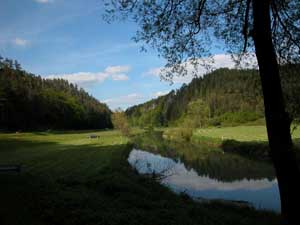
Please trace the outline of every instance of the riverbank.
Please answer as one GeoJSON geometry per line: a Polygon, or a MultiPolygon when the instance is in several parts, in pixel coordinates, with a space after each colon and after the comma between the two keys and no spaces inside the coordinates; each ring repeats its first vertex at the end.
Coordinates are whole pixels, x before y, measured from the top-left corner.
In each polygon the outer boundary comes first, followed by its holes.
{"type": "Polygon", "coordinates": [[[184,225],[203,224],[279,224],[279,216],[275,213],[260,211],[245,207],[240,207],[219,203],[198,203],[192,200],[185,195],[176,195],[167,188],[152,180],[137,174],[127,163],[127,157],[132,148],[129,139],[123,136],[117,131],[87,132],[57,132],[45,132],[10,134],[0,134],[0,164],[15,164],[23,166],[21,172],[0,173],[0,191],[2,206],[0,212],[1,224],[69,224],[107,224],[111,225],[122,224],[156,225],[165,224],[169,225],[176,224],[184,225]],[[89,139],[92,133],[100,137],[89,139]]]}
{"type": "MultiPolygon", "coordinates": [[[[216,127],[204,128],[192,130],[188,128],[172,128],[160,129],[166,139],[173,140],[181,140],[186,141],[187,138],[189,142],[199,144],[203,146],[207,146],[211,150],[233,153],[237,154],[253,159],[258,159],[267,161],[270,160],[269,155],[269,150],[266,127],[261,125],[253,125],[249,126],[223,127],[216,127]]],[[[292,131],[292,136],[295,148],[300,149],[300,128],[298,127],[292,131]]],[[[299,159],[300,161],[300,154],[298,154],[299,159]]]]}

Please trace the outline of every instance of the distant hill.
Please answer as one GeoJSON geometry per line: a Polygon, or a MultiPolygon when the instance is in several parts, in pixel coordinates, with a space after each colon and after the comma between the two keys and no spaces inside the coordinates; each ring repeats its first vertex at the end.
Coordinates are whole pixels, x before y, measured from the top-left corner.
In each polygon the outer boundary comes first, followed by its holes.
{"type": "MultiPolygon", "coordinates": [[[[264,110],[261,86],[259,76],[256,70],[248,70],[227,69],[223,68],[214,71],[202,77],[194,78],[189,85],[184,85],[178,90],[172,91],[166,95],[157,98],[142,104],[131,107],[125,110],[131,124],[135,126],[170,126],[181,125],[195,127],[202,127],[210,125],[214,126],[225,125],[236,125],[258,120],[264,117],[264,110]]],[[[281,68],[282,83],[287,104],[290,115],[294,118],[299,118],[300,88],[300,65],[289,65],[281,68]]]]}
{"type": "Polygon", "coordinates": [[[99,129],[112,127],[111,118],[111,112],[107,105],[99,102],[82,89],[62,79],[55,79],[51,80],[42,78],[26,72],[22,70],[18,62],[7,59],[0,58],[0,129],[20,130],[45,129],[99,129]]]}

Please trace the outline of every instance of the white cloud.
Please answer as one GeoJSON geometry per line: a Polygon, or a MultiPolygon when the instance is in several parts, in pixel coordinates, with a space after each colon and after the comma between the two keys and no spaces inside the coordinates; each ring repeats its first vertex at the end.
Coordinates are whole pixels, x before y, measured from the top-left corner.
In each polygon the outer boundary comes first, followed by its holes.
{"type": "Polygon", "coordinates": [[[152,96],[156,98],[162,96],[163,96],[169,93],[169,91],[159,91],[152,94],[152,96]]]}
{"type": "Polygon", "coordinates": [[[126,73],[130,71],[131,69],[131,67],[129,66],[108,66],[105,70],[104,72],[109,74],[113,74],[126,73]]]}
{"type": "Polygon", "coordinates": [[[129,77],[125,74],[112,74],[112,79],[115,81],[124,81],[129,79],[129,77]]]}
{"type": "Polygon", "coordinates": [[[160,73],[163,68],[164,67],[158,67],[156,68],[152,68],[143,74],[143,76],[155,76],[159,77],[160,73]]]}
{"type": "Polygon", "coordinates": [[[35,2],[44,4],[53,2],[55,0],[34,0],[35,2]]]}
{"type": "Polygon", "coordinates": [[[111,108],[115,109],[118,107],[125,108],[129,106],[134,105],[141,103],[144,99],[144,97],[142,94],[136,93],[132,93],[130,94],[121,96],[104,100],[103,102],[108,104],[111,108]]]}
{"type": "Polygon", "coordinates": [[[109,66],[102,72],[81,72],[66,74],[60,74],[50,75],[46,76],[46,78],[51,79],[64,79],[83,87],[89,86],[94,84],[101,83],[107,79],[111,78],[114,81],[125,81],[129,79],[128,75],[120,72],[129,72],[132,68],[128,66],[109,66]]]}
{"type": "Polygon", "coordinates": [[[54,75],[50,75],[45,78],[52,79],[56,79],[58,78],[68,80],[69,82],[77,84],[81,86],[86,86],[92,84],[96,82],[100,83],[102,82],[109,77],[109,75],[105,73],[99,72],[100,73],[82,72],[77,72],[79,73],[66,74],[54,75]]]}
{"type": "Polygon", "coordinates": [[[13,41],[14,44],[18,46],[24,47],[28,45],[29,43],[29,41],[21,38],[15,38],[13,41]]]}
{"type": "MultiPolygon", "coordinates": [[[[211,66],[210,70],[204,67],[199,65],[196,72],[197,76],[197,77],[201,77],[208,72],[215,69],[222,68],[231,68],[229,69],[235,68],[236,65],[234,61],[231,56],[232,55],[226,54],[213,55],[212,60],[214,62],[210,62],[210,58],[206,58],[199,60],[201,65],[204,61],[211,66]]],[[[173,82],[181,84],[185,83],[189,83],[195,76],[195,70],[194,66],[190,63],[187,63],[186,66],[187,74],[184,76],[174,76],[173,78],[173,82]]],[[[252,56],[251,56],[241,63],[240,67],[243,68],[251,68],[256,65],[256,59],[253,54],[252,56]]],[[[142,75],[147,76],[152,76],[159,77],[161,73],[163,74],[162,69],[163,71],[163,67],[156,67],[158,68],[153,68],[142,75]]]]}

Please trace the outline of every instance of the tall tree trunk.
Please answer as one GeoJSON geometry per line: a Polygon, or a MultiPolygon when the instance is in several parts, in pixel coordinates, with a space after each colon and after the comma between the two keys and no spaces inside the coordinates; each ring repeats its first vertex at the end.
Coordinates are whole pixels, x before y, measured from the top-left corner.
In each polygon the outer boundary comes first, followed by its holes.
{"type": "Polygon", "coordinates": [[[277,58],[272,40],[270,10],[270,4],[271,0],[253,0],[253,11],[254,25],[253,36],[261,80],[264,98],[266,122],[271,156],[275,169],[279,187],[281,200],[281,208],[284,224],[300,224],[300,211],[297,205],[300,205],[300,172],[293,149],[293,145],[290,132],[290,120],[287,113],[286,114],[280,79],[277,58]]]}

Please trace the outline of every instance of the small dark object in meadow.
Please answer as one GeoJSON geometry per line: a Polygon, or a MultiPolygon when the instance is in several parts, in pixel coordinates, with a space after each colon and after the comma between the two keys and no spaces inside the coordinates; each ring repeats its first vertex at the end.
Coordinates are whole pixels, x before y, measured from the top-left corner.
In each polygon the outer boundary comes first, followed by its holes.
{"type": "Polygon", "coordinates": [[[93,134],[88,136],[90,139],[98,138],[97,139],[101,137],[98,135],[93,134]]]}
{"type": "Polygon", "coordinates": [[[20,173],[21,171],[21,165],[0,165],[0,172],[16,172],[20,173]]]}

